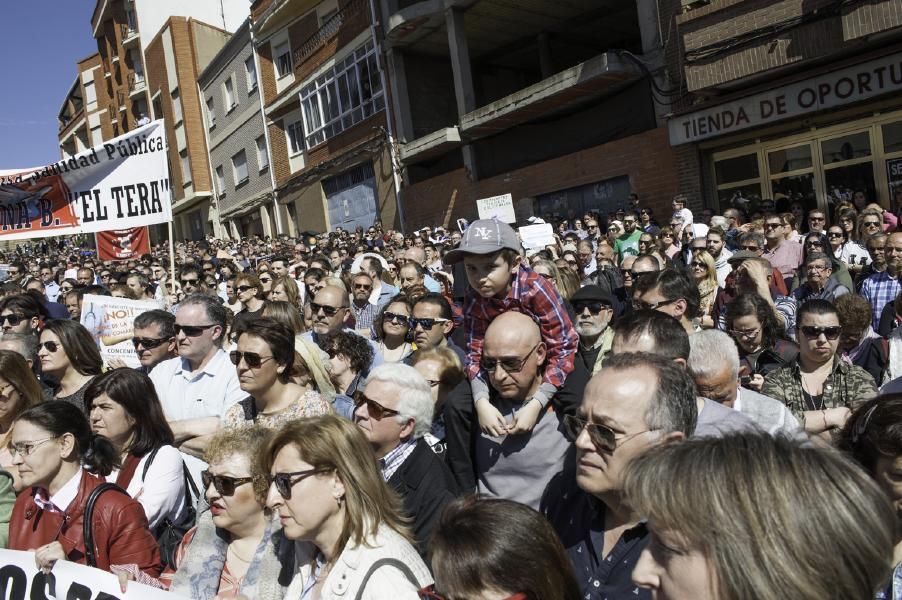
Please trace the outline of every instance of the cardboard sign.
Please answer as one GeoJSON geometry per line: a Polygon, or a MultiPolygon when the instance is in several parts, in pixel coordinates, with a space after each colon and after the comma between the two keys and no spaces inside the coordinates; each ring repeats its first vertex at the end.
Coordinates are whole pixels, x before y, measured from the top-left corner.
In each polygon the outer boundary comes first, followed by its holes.
{"type": "Polygon", "coordinates": [[[139,301],[122,298],[94,295],[84,295],[82,303],[81,323],[91,334],[97,344],[104,362],[108,363],[113,358],[122,360],[130,367],[136,368],[140,366],[137,354],[131,341],[134,330],[134,318],[145,311],[163,308],[154,301],[139,301]]]}
{"type": "Polygon", "coordinates": [[[544,223],[526,226],[518,228],[522,244],[526,250],[538,250],[543,249],[548,245],[555,245],[554,231],[551,224],[544,223]]]}
{"type": "Polygon", "coordinates": [[[511,224],[516,222],[516,216],[513,204],[512,195],[508,193],[500,196],[496,196],[477,200],[478,215],[480,219],[487,219],[496,218],[500,221],[511,224]]]}
{"type": "Polygon", "coordinates": [[[95,235],[99,260],[105,260],[122,261],[139,259],[141,255],[150,253],[150,240],[147,226],[127,229],[99,232],[95,235]]]}
{"type": "Polygon", "coordinates": [[[125,593],[121,592],[118,577],[108,572],[63,560],[57,562],[50,573],[46,575],[36,568],[34,552],[28,552],[0,549],[0,589],[3,593],[4,600],[48,600],[55,599],[80,600],[188,600],[186,597],[134,582],[129,582],[125,593]]]}
{"type": "Polygon", "coordinates": [[[164,121],[158,120],[78,154],[50,165],[34,169],[0,171],[0,239],[12,240],[126,229],[172,221],[172,216],[164,121]]]}

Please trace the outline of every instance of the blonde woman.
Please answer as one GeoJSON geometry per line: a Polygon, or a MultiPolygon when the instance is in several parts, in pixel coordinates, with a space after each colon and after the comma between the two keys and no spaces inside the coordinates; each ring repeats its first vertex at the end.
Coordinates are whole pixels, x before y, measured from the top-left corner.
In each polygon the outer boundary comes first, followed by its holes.
{"type": "Polygon", "coordinates": [[[412,544],[412,536],[403,518],[401,500],[385,483],[370,445],[357,425],[333,414],[290,422],[278,432],[261,457],[262,468],[269,473],[271,483],[267,497],[267,506],[279,515],[285,537],[297,541],[295,548],[298,568],[286,594],[287,599],[318,598],[322,600],[357,599],[366,600],[418,600],[417,590],[434,583],[428,569],[412,544]]]}
{"type": "Polygon", "coordinates": [[[891,503],[882,490],[864,472],[837,452],[760,432],[701,438],[655,448],[632,462],[625,481],[626,503],[647,521],[652,538],[633,571],[633,582],[651,591],[653,597],[692,600],[869,599],[885,584],[891,572],[896,518],[891,503]]]}
{"type": "Polygon", "coordinates": [[[718,288],[715,262],[713,258],[707,251],[702,250],[693,253],[689,266],[691,275],[699,290],[700,302],[698,317],[702,328],[714,328],[714,322],[712,312],[718,288]]]}

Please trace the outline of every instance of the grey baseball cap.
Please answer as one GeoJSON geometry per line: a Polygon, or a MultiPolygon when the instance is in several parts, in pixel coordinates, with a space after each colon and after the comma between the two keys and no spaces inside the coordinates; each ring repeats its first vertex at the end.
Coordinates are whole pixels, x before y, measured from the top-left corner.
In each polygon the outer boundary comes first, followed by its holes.
{"type": "Polygon", "coordinates": [[[484,255],[493,253],[503,249],[509,249],[519,252],[521,245],[516,233],[511,226],[495,219],[480,219],[472,223],[466,230],[458,247],[446,253],[444,257],[444,263],[450,265],[460,262],[468,254],[484,255]]]}

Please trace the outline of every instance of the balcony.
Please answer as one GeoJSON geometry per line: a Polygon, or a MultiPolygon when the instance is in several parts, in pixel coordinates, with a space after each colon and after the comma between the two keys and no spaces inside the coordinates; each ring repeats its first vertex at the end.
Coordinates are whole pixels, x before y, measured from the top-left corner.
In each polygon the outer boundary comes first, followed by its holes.
{"type": "Polygon", "coordinates": [[[127,110],[126,105],[126,96],[125,92],[121,91],[116,92],[119,109],[120,112],[124,112],[127,110]]]}
{"type": "Polygon", "coordinates": [[[327,44],[339,31],[343,25],[359,20],[362,16],[366,20],[367,4],[365,0],[352,0],[326,21],[319,30],[308,38],[293,54],[293,63],[296,68],[315,52],[327,44]]]}
{"type": "Polygon", "coordinates": [[[146,81],[143,74],[139,77],[137,73],[130,73],[128,76],[128,84],[129,96],[133,98],[137,96],[143,95],[146,89],[146,81]]]}
{"type": "Polygon", "coordinates": [[[122,47],[127,48],[137,43],[140,38],[137,29],[132,27],[127,24],[121,24],[120,27],[121,31],[122,47]]]}

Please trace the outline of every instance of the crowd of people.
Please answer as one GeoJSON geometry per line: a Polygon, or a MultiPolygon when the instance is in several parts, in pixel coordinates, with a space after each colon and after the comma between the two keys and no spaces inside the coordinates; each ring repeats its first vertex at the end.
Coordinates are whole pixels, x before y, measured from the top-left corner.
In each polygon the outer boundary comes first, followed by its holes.
{"type": "Polygon", "coordinates": [[[673,600],[821,598],[902,600],[902,235],[896,216],[861,196],[825,211],[782,200],[694,215],[679,196],[662,224],[634,193],[617,212],[532,218],[553,232],[543,247],[525,247],[516,229],[496,219],[480,219],[459,230],[431,227],[407,234],[382,227],[266,239],[184,241],[176,245],[173,263],[166,245],[129,261],[104,261],[70,239],[24,245],[6,255],[8,277],[0,293],[0,547],[34,552],[37,567],[49,572],[61,560],[82,563],[191,598],[521,600],[669,598],[673,600]],[[108,295],[156,303],[135,318],[131,339],[140,367],[102,358],[97,342],[80,322],[86,295],[108,295]]]}

